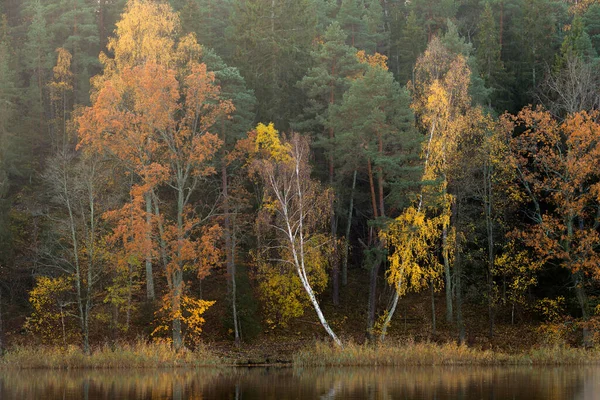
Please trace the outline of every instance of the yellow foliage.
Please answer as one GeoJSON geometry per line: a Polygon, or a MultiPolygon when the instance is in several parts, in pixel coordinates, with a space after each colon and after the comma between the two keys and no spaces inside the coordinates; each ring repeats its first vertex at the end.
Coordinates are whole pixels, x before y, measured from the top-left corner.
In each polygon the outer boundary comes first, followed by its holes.
{"type": "Polygon", "coordinates": [[[72,279],[63,276],[55,278],[41,276],[36,279],[36,284],[29,294],[29,300],[33,310],[32,314],[28,317],[25,326],[26,329],[40,337],[43,343],[52,343],[65,342],[67,333],[66,320],[71,314],[71,309],[72,303],[68,301],[69,292],[72,290],[72,279]]]}
{"type": "Polygon", "coordinates": [[[381,68],[387,71],[388,70],[387,61],[388,57],[382,54],[376,52],[374,55],[369,55],[363,50],[359,50],[356,54],[359,63],[368,65],[375,68],[381,68]]]}
{"type": "Polygon", "coordinates": [[[495,259],[493,275],[504,276],[508,284],[508,297],[511,302],[522,305],[526,303],[525,294],[529,288],[537,284],[537,279],[534,273],[541,267],[542,262],[533,258],[527,250],[517,250],[517,245],[512,239],[504,249],[503,254],[495,259]]]}
{"type": "Polygon", "coordinates": [[[291,160],[290,152],[291,148],[289,144],[281,142],[278,132],[274,127],[273,123],[266,125],[259,123],[256,128],[255,151],[266,150],[270,157],[277,162],[287,162],[291,160]]]}
{"type": "Polygon", "coordinates": [[[120,21],[116,23],[115,36],[110,38],[106,48],[114,53],[114,61],[119,70],[128,67],[136,66],[149,61],[168,66],[174,60],[172,51],[176,34],[181,29],[178,14],[174,12],[168,4],[163,4],[148,0],[129,0],[125,11],[120,21]]]}
{"type": "Polygon", "coordinates": [[[54,77],[52,81],[49,85],[51,90],[50,91],[51,98],[55,101],[59,100],[62,93],[73,90],[72,79],[73,79],[73,75],[70,69],[71,65],[72,57],[69,51],[63,48],[55,49],[58,54],[56,64],[53,68],[54,77]]]}
{"type": "MultiPolygon", "coordinates": [[[[282,261],[271,261],[267,259],[268,255],[259,253],[255,254],[256,272],[259,278],[259,286],[261,295],[265,301],[266,314],[276,318],[269,319],[267,323],[274,326],[280,325],[285,327],[290,319],[303,315],[305,308],[310,306],[310,301],[295,270],[290,263],[285,261],[290,259],[291,255],[283,250],[280,255],[282,261]]],[[[308,240],[305,246],[305,263],[309,282],[316,295],[326,288],[328,281],[327,271],[334,244],[324,234],[316,234],[308,240]]]]}
{"type": "Polygon", "coordinates": [[[558,296],[556,299],[544,298],[536,302],[535,309],[543,316],[546,321],[554,322],[558,322],[562,320],[564,315],[565,302],[565,298],[562,296],[558,296]]]}
{"type": "Polygon", "coordinates": [[[442,224],[447,223],[445,214],[432,218],[428,218],[425,213],[412,206],[405,209],[403,213],[388,225],[387,229],[381,231],[380,237],[387,245],[391,252],[389,258],[390,266],[387,272],[388,283],[395,285],[396,289],[401,296],[409,290],[418,291],[437,278],[442,270],[442,266],[437,259],[434,247],[440,237],[442,224]]]}
{"type": "MultiPolygon", "coordinates": [[[[181,321],[184,338],[184,343],[188,343],[196,346],[200,343],[200,337],[205,319],[201,316],[216,302],[193,298],[192,296],[183,295],[180,300],[182,306],[173,314],[171,303],[172,296],[168,295],[163,297],[163,304],[160,310],[155,314],[159,316],[159,321],[158,325],[151,334],[156,340],[165,340],[160,335],[169,333],[171,329],[171,325],[174,319],[179,318],[181,321]]],[[[166,340],[173,340],[167,337],[166,340]]]]}

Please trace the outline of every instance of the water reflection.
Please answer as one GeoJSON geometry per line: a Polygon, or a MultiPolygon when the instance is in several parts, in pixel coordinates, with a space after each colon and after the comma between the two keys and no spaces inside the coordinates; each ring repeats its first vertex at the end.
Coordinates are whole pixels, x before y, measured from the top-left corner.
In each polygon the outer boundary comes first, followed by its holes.
{"type": "Polygon", "coordinates": [[[102,400],[125,399],[138,400],[171,399],[175,400],[214,399],[250,400],[257,399],[428,399],[443,400],[452,399],[473,400],[488,399],[492,400],[507,399],[553,400],[564,399],[590,400],[600,398],[600,367],[561,367],[551,368],[529,367],[499,368],[445,367],[422,368],[279,369],[275,368],[231,369],[126,370],[64,371],[0,371],[0,400],[49,399],[70,399],[102,400]]]}

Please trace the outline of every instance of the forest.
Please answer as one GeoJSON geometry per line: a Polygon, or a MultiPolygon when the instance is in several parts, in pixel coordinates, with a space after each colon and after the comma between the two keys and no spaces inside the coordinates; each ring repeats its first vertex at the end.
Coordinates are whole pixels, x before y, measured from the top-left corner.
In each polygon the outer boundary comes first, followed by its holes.
{"type": "Polygon", "coordinates": [[[106,342],[142,340],[167,343],[176,349],[202,346],[209,342],[243,343],[320,338],[341,347],[348,341],[382,342],[386,336],[493,346],[553,343],[590,347],[600,343],[600,4],[586,0],[0,0],[0,350],[15,345],[78,345],[86,353],[106,342]]]}

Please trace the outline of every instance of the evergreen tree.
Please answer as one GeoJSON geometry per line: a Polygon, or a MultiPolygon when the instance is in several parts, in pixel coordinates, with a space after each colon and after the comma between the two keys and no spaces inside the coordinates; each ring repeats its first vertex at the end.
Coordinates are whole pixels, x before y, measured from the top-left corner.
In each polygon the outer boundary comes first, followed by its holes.
{"type": "Polygon", "coordinates": [[[336,19],[347,35],[347,43],[353,47],[366,51],[371,54],[375,52],[384,44],[386,37],[384,22],[383,8],[378,0],[342,0],[336,19]]]}
{"type": "Polygon", "coordinates": [[[308,99],[308,104],[301,122],[296,125],[297,128],[315,133],[322,131],[328,118],[329,106],[342,100],[342,95],[350,84],[349,77],[357,73],[361,67],[358,62],[355,49],[345,44],[346,35],[338,23],[334,22],[328,28],[323,38],[323,43],[318,45],[311,53],[313,67],[309,69],[298,85],[305,93],[308,99]]]}
{"type": "Polygon", "coordinates": [[[401,35],[397,43],[399,56],[398,79],[402,82],[406,82],[409,80],[414,80],[414,66],[419,55],[425,50],[427,43],[427,33],[418,19],[414,10],[411,10],[406,19],[404,25],[401,30],[401,35]]]}
{"type": "Polygon", "coordinates": [[[575,16],[569,30],[562,43],[560,50],[560,55],[557,55],[555,66],[559,70],[568,58],[578,57],[587,61],[593,58],[597,55],[590,38],[588,34],[585,30],[583,21],[581,17],[575,16]]]}
{"type": "Polygon", "coordinates": [[[72,69],[75,77],[74,86],[74,102],[86,105],[89,101],[89,78],[100,70],[100,65],[98,61],[98,55],[100,51],[100,40],[96,16],[97,6],[96,2],[89,0],[61,0],[49,9],[46,18],[48,29],[53,39],[52,44],[54,48],[64,48],[72,54],[72,69]]]}
{"type": "Polygon", "coordinates": [[[14,147],[14,134],[18,95],[14,70],[13,55],[9,42],[8,31],[8,25],[6,17],[2,16],[0,28],[0,255],[0,264],[5,264],[8,256],[11,251],[10,241],[9,212],[10,202],[7,197],[10,187],[10,175],[16,172],[15,164],[17,160],[14,147]]]}
{"type": "MultiPolygon", "coordinates": [[[[356,49],[345,44],[346,36],[338,23],[334,22],[327,30],[324,37],[324,42],[311,54],[314,66],[310,69],[305,77],[297,85],[304,90],[308,99],[308,105],[305,110],[302,123],[296,125],[301,129],[313,132],[317,137],[317,145],[324,148],[328,159],[328,181],[330,185],[334,186],[334,148],[335,128],[327,123],[329,119],[332,107],[340,102],[343,94],[350,84],[349,77],[357,74],[361,68],[356,55],[356,49]]],[[[337,263],[334,263],[333,273],[334,291],[334,303],[338,303],[338,272],[337,263]]],[[[336,214],[335,210],[331,215],[330,227],[331,235],[335,239],[337,232],[336,214]]]]}
{"type": "Polygon", "coordinates": [[[467,60],[467,64],[471,72],[470,77],[469,94],[474,104],[488,105],[491,91],[486,85],[479,72],[479,67],[477,59],[474,55],[473,45],[460,36],[457,27],[451,20],[447,20],[447,31],[441,39],[441,42],[449,53],[456,55],[462,55],[467,60]]]}
{"type": "Polygon", "coordinates": [[[582,18],[584,23],[586,33],[588,34],[592,43],[596,53],[600,54],[600,4],[594,3],[588,8],[582,18]]]}
{"type": "Polygon", "coordinates": [[[310,48],[315,36],[316,13],[310,0],[293,1],[257,0],[245,0],[236,3],[232,14],[231,27],[228,38],[235,47],[234,59],[226,61],[238,67],[257,97],[257,120],[272,121],[284,130],[302,108],[302,94],[296,86],[296,82],[300,79],[308,68],[310,48]]]}
{"type": "Polygon", "coordinates": [[[354,47],[358,47],[357,44],[365,33],[366,31],[365,21],[363,20],[364,8],[363,0],[342,0],[341,3],[340,8],[336,17],[336,20],[347,34],[348,44],[354,47]]]}
{"type": "Polygon", "coordinates": [[[417,16],[421,21],[426,30],[427,34],[428,42],[435,36],[440,36],[446,27],[448,19],[453,19],[456,15],[459,6],[455,0],[416,0],[411,2],[410,1],[409,9],[415,12],[417,16]]]}
{"type": "MultiPolygon", "coordinates": [[[[47,26],[45,17],[48,6],[44,6],[40,0],[31,0],[24,10],[27,16],[26,23],[27,29],[26,40],[21,58],[24,69],[25,97],[24,101],[26,105],[28,129],[31,132],[29,136],[31,154],[43,154],[47,137],[47,119],[49,108],[46,85],[50,77],[54,57],[52,45],[52,36],[47,26]]],[[[41,161],[32,159],[31,162],[41,161]]]]}
{"type": "Polygon", "coordinates": [[[180,15],[182,28],[185,33],[194,32],[199,43],[215,50],[217,54],[230,60],[232,58],[234,50],[231,45],[226,39],[228,25],[233,11],[234,3],[232,0],[172,0],[173,7],[180,15]]]}
{"type": "Polygon", "coordinates": [[[365,173],[369,184],[371,216],[369,241],[364,249],[364,264],[370,274],[367,327],[367,335],[372,339],[377,305],[377,281],[384,256],[384,250],[381,242],[376,236],[377,228],[385,218],[395,213],[404,205],[401,201],[406,199],[406,189],[418,179],[414,165],[415,158],[418,154],[419,135],[414,128],[414,119],[410,106],[410,97],[407,91],[402,89],[384,65],[369,64],[364,75],[354,80],[344,96],[342,104],[333,107],[329,121],[330,126],[334,127],[338,133],[335,140],[336,158],[346,171],[359,170],[365,173]]]}
{"type": "Polygon", "coordinates": [[[499,111],[502,111],[502,104],[506,104],[509,94],[505,87],[507,77],[501,57],[501,53],[502,47],[500,43],[500,34],[496,24],[496,20],[490,3],[488,1],[480,17],[478,26],[476,56],[481,75],[487,87],[491,88],[493,91],[490,96],[491,101],[493,106],[501,105],[499,111]]]}

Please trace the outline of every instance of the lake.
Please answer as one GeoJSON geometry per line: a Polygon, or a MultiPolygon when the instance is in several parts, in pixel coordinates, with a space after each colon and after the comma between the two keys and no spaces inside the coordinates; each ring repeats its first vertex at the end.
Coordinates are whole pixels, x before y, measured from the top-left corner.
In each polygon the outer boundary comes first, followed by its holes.
{"type": "Polygon", "coordinates": [[[175,400],[208,399],[256,400],[261,399],[424,399],[445,400],[449,399],[476,400],[486,399],[539,400],[577,399],[582,400],[600,399],[600,367],[405,367],[357,368],[257,368],[142,370],[92,370],[56,371],[44,370],[0,371],[0,400],[55,399],[80,399],[99,400],[128,399],[132,400],[171,399],[175,400]]]}

